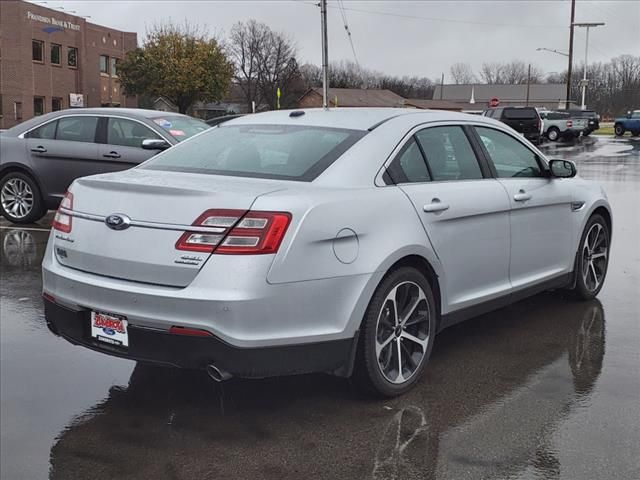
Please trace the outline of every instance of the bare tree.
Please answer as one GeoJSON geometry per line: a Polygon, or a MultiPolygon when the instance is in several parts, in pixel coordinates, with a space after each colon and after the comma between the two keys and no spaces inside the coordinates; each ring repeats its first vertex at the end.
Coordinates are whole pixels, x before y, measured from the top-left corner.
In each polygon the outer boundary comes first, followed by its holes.
{"type": "Polygon", "coordinates": [[[270,29],[264,24],[259,23],[254,20],[249,20],[247,23],[239,22],[234,25],[231,30],[229,39],[228,50],[236,68],[234,79],[243,91],[249,111],[251,111],[252,102],[260,103],[260,91],[258,83],[259,79],[260,59],[260,51],[265,43],[270,31],[270,29]]]}
{"type": "Polygon", "coordinates": [[[483,63],[480,73],[480,76],[484,83],[491,84],[525,84],[528,80],[532,83],[537,83],[543,80],[543,72],[536,66],[531,64],[531,72],[529,78],[528,66],[525,62],[518,60],[513,60],[509,62],[495,62],[483,63]]]}
{"type": "MultiPolygon", "coordinates": [[[[588,107],[597,111],[606,118],[621,115],[640,104],[640,56],[625,55],[613,58],[609,63],[594,63],[587,66],[587,78],[589,82],[586,91],[586,102],[588,107]]],[[[577,102],[581,95],[580,81],[584,72],[584,65],[580,65],[573,71],[570,98],[577,102]]],[[[547,75],[546,83],[566,83],[567,77],[567,71],[547,75]]]]}
{"type": "Polygon", "coordinates": [[[454,84],[466,84],[475,83],[476,79],[470,64],[466,63],[459,62],[453,64],[450,69],[450,75],[452,78],[454,84]]]}
{"type": "Polygon", "coordinates": [[[258,51],[258,86],[262,100],[272,108],[275,108],[277,103],[277,92],[278,88],[283,92],[288,93],[290,84],[299,76],[298,65],[295,57],[296,51],[292,41],[283,34],[275,32],[269,30],[264,43],[258,51]]]}

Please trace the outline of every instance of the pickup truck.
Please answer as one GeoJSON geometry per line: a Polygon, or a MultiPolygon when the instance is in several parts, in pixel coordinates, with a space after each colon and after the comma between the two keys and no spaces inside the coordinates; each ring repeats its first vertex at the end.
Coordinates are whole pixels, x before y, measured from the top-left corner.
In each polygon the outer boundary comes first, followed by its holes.
{"type": "Polygon", "coordinates": [[[526,138],[536,144],[540,143],[542,134],[542,123],[539,115],[536,109],[532,107],[498,107],[490,108],[482,113],[483,115],[501,121],[509,126],[526,138]]]}
{"type": "Polygon", "coordinates": [[[599,121],[600,123],[600,116],[596,112],[592,110],[587,110],[571,109],[567,110],[573,119],[580,118],[586,118],[588,122],[586,128],[582,131],[583,136],[587,136],[600,128],[599,121]]]}
{"type": "Polygon", "coordinates": [[[573,117],[567,112],[542,110],[538,112],[542,120],[543,124],[542,130],[544,135],[551,141],[556,141],[561,138],[574,138],[578,136],[588,128],[588,118],[573,117]]]}
{"type": "Polygon", "coordinates": [[[640,135],[640,110],[634,110],[633,112],[629,111],[625,117],[616,118],[614,125],[614,131],[616,136],[623,136],[626,131],[631,131],[632,136],[636,136],[640,135]]]}

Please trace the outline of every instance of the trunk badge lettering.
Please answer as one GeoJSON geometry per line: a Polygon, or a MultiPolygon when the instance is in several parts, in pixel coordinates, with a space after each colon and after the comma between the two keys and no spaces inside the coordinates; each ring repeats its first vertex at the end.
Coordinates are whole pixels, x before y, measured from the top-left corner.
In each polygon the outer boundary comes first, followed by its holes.
{"type": "Polygon", "coordinates": [[[131,223],[131,219],[127,215],[121,214],[111,214],[105,218],[105,222],[106,226],[113,230],[123,230],[129,228],[131,223]]]}

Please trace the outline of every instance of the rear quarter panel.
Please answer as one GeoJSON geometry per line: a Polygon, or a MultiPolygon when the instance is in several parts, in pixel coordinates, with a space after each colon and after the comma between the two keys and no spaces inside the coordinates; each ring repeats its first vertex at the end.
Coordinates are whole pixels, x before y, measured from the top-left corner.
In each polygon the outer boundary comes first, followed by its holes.
{"type": "MultiPolygon", "coordinates": [[[[365,285],[357,296],[350,312],[345,312],[346,318],[345,332],[354,332],[358,329],[369,302],[376,288],[387,272],[396,262],[409,255],[417,255],[428,261],[438,277],[442,278],[444,273],[417,214],[406,196],[397,186],[354,189],[324,189],[310,188],[305,192],[287,190],[262,196],[257,199],[251,209],[292,212],[292,223],[267,275],[267,281],[271,284],[282,284],[322,279],[367,277],[365,285]]],[[[446,291],[441,293],[441,305],[447,305],[446,291]]]]}

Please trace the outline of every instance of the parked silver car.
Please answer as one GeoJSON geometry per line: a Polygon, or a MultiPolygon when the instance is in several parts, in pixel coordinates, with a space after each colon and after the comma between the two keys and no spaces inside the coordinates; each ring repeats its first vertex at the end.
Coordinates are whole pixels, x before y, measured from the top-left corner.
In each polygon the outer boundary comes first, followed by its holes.
{"type": "Polygon", "coordinates": [[[319,371],[354,377],[361,386],[387,397],[403,393],[418,380],[429,358],[436,333],[455,323],[549,288],[568,288],[581,298],[593,298],[601,289],[607,272],[612,218],[609,204],[601,187],[576,177],[573,162],[546,159],[536,148],[503,123],[484,117],[446,112],[397,109],[336,109],[268,112],[232,120],[199,135],[126,172],[76,179],[58,211],[42,264],[46,319],[51,330],[73,343],[116,356],[188,368],[205,368],[215,380],[319,371]]]}
{"type": "Polygon", "coordinates": [[[68,187],[75,178],[94,174],[123,170],[138,164],[164,149],[208,128],[204,122],[184,115],[150,110],[117,108],[92,108],[63,110],[36,117],[1,133],[0,142],[0,214],[14,223],[30,223],[38,220],[50,209],[56,209],[68,187]]]}

